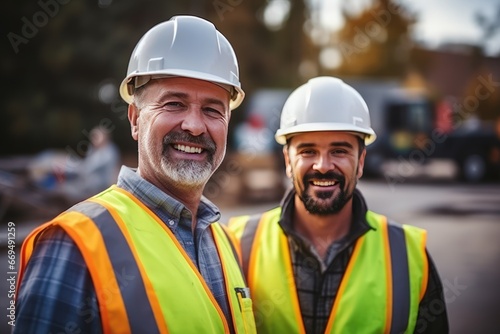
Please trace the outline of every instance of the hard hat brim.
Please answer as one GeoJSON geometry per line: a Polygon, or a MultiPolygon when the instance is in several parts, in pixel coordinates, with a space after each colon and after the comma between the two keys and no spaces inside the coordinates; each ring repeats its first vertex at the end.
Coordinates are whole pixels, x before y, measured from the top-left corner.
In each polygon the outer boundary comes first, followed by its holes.
{"type": "Polygon", "coordinates": [[[289,127],[284,130],[278,129],[275,135],[275,139],[279,144],[284,145],[286,144],[287,138],[299,133],[315,132],[326,131],[349,132],[353,132],[363,134],[365,139],[365,144],[368,145],[374,142],[376,138],[376,134],[371,128],[369,129],[358,127],[353,125],[351,126],[341,123],[308,123],[289,127]]]}
{"type": "Polygon", "coordinates": [[[184,70],[180,70],[172,69],[173,70],[168,70],[145,72],[138,74],[133,73],[129,75],[121,82],[119,90],[121,98],[130,105],[133,101],[133,93],[131,94],[127,86],[132,79],[137,76],[156,75],[166,75],[176,77],[183,77],[207,81],[209,82],[221,84],[228,85],[232,86],[237,91],[237,95],[234,99],[230,101],[230,109],[232,110],[237,108],[242,102],[245,96],[245,94],[241,87],[225,80],[224,80],[217,76],[199,72],[195,71],[184,70]]]}

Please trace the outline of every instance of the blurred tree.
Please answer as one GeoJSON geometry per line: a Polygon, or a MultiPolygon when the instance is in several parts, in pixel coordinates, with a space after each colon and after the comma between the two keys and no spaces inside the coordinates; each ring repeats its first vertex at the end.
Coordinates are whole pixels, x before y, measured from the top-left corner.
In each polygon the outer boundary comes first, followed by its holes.
{"type": "Polygon", "coordinates": [[[373,0],[372,5],[356,15],[350,14],[345,4],[343,11],[346,23],[335,37],[335,45],[342,57],[342,61],[339,67],[332,72],[342,76],[401,77],[405,75],[409,61],[409,53],[412,46],[410,32],[410,28],[416,21],[416,17],[405,9],[400,3],[392,0],[373,0]]]}
{"type": "MultiPolygon", "coordinates": [[[[308,14],[305,0],[281,0],[289,3],[289,12],[280,29],[271,30],[263,20],[263,12],[272,1],[216,0],[212,1],[190,0],[163,1],[159,0],[128,1],[99,0],[92,2],[77,0],[71,1],[44,0],[12,2],[9,6],[9,10],[0,12],[0,19],[5,38],[4,45],[0,50],[0,72],[4,81],[0,111],[4,119],[0,124],[0,141],[10,145],[1,145],[0,155],[35,153],[47,148],[75,147],[83,140],[90,129],[104,120],[111,120],[114,132],[113,137],[122,150],[135,150],[135,144],[130,137],[125,104],[120,98],[117,90],[121,80],[125,75],[130,55],[139,38],[153,25],[179,14],[197,15],[211,20],[232,43],[239,58],[243,87],[249,95],[258,87],[294,86],[300,82],[297,69],[304,57],[314,52],[303,29],[308,14]]],[[[241,114],[235,113],[236,122],[241,114]]]]}
{"type": "Polygon", "coordinates": [[[497,42],[500,34],[500,5],[498,5],[496,9],[490,10],[488,14],[494,13],[493,14],[492,18],[483,13],[476,13],[476,21],[482,30],[483,37],[481,40],[484,49],[488,48],[490,42],[495,44],[496,49],[491,51],[497,53],[495,54],[500,54],[500,48],[498,47],[498,43],[495,43],[495,37],[497,42]]]}
{"type": "Polygon", "coordinates": [[[500,92],[496,87],[498,84],[500,78],[494,75],[484,62],[485,64],[478,69],[469,79],[466,84],[466,87],[463,96],[465,97],[460,105],[462,112],[465,116],[464,118],[474,116],[482,120],[489,121],[500,121],[500,92]]]}
{"type": "MultiPolygon", "coordinates": [[[[500,5],[498,5],[495,11],[493,9],[493,16],[489,18],[484,14],[477,13],[476,17],[476,21],[483,31],[483,54],[490,41],[497,48],[491,52],[496,52],[497,56],[500,56],[500,49],[497,42],[500,34],[500,5]]],[[[485,96],[487,98],[479,99],[478,114],[481,119],[497,121],[500,127],[500,91],[497,89],[492,89],[491,86],[485,85],[490,94],[485,96]]],[[[489,67],[483,66],[479,71],[477,78],[482,78],[483,82],[492,79],[493,74],[489,67]]],[[[476,93],[477,89],[477,83],[475,86],[470,84],[467,90],[466,94],[476,93]],[[476,89],[473,93],[472,89],[476,89]]],[[[499,75],[498,74],[493,78],[496,82],[500,81],[499,75]]],[[[491,62],[496,62],[492,57],[491,62]]]]}

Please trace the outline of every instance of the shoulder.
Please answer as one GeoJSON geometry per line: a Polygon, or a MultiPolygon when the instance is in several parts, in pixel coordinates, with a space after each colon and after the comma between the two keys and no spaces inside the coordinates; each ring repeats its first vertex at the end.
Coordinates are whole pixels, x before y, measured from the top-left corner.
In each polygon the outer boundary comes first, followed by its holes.
{"type": "Polygon", "coordinates": [[[281,212],[281,207],[277,207],[270,210],[263,212],[253,214],[249,215],[234,216],[229,219],[228,224],[230,228],[238,226],[245,225],[250,221],[256,221],[258,222],[275,218],[279,219],[281,212]]]}
{"type": "Polygon", "coordinates": [[[33,253],[27,264],[19,286],[17,301],[17,314],[16,329],[20,332],[61,332],[69,322],[79,321],[80,328],[85,332],[99,332],[100,321],[97,313],[92,319],[82,318],[82,305],[88,305],[88,309],[96,309],[95,295],[92,282],[85,262],[77,246],[66,232],[58,226],[49,226],[40,233],[33,253]]]}
{"type": "Polygon", "coordinates": [[[412,225],[401,223],[391,218],[379,213],[374,212],[370,210],[366,210],[366,220],[372,228],[376,229],[386,222],[388,228],[397,229],[410,232],[413,234],[417,233],[418,234],[425,234],[426,230],[422,228],[412,225]]]}
{"type": "Polygon", "coordinates": [[[277,207],[272,209],[265,212],[258,213],[250,215],[234,216],[230,218],[228,222],[228,226],[231,231],[237,235],[243,233],[243,231],[247,226],[255,228],[260,224],[272,221],[278,221],[281,215],[281,207],[277,207]]]}
{"type": "Polygon", "coordinates": [[[64,230],[64,229],[58,226],[49,226],[38,234],[31,259],[40,258],[56,259],[59,261],[70,261],[80,263],[82,258],[79,250],[72,238],[64,230]]]}
{"type": "Polygon", "coordinates": [[[86,271],[86,265],[80,250],[70,236],[61,228],[57,226],[49,226],[41,231],[40,231],[33,246],[33,250],[26,264],[25,273],[23,278],[27,278],[39,280],[46,282],[61,282],[76,273],[81,273],[86,271]],[[58,268],[58,270],[47,270],[50,268],[58,268]]]}

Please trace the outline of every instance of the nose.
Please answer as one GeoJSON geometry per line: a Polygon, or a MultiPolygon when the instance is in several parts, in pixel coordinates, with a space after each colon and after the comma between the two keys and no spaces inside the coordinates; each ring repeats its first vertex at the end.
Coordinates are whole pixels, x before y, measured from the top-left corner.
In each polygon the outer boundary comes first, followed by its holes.
{"type": "Polygon", "coordinates": [[[324,174],[335,169],[335,165],[333,159],[326,153],[318,155],[316,160],[313,165],[313,169],[323,174],[324,174]]]}
{"type": "Polygon", "coordinates": [[[206,125],[203,116],[202,111],[197,108],[191,107],[186,113],[181,125],[182,130],[189,132],[192,136],[198,136],[206,132],[206,125]]]}

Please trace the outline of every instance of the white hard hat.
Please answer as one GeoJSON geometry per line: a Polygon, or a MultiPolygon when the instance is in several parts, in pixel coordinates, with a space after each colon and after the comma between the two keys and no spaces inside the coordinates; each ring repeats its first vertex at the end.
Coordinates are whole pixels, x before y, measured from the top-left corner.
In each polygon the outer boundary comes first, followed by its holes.
{"type": "Polygon", "coordinates": [[[230,108],[235,109],[240,105],[245,95],[241,88],[237,58],[231,45],[228,41],[215,27],[212,23],[201,18],[193,16],[174,16],[169,20],[159,24],[150,29],[140,40],[133,51],[128,66],[127,75],[120,85],[120,95],[128,103],[132,103],[135,89],[145,84],[152,79],[164,77],[177,76],[199,79],[215,83],[229,90],[231,94],[230,108]]]}
{"type": "Polygon", "coordinates": [[[306,83],[293,91],[285,102],[282,110],[280,126],[275,135],[276,141],[281,144],[286,144],[287,137],[298,133],[318,131],[342,131],[353,132],[364,137],[366,145],[370,144],[376,139],[376,134],[371,127],[368,107],[360,94],[353,88],[337,78],[324,76],[311,79],[306,83]]]}

